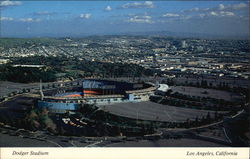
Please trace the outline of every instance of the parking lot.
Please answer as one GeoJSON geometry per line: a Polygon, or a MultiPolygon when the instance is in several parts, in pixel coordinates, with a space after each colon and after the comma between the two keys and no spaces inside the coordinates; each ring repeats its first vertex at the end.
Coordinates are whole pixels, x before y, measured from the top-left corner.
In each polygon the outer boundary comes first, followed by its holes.
{"type": "Polygon", "coordinates": [[[230,92],[219,90],[212,89],[200,88],[195,87],[181,86],[172,86],[170,87],[174,94],[176,92],[183,94],[192,96],[207,97],[218,99],[222,99],[228,101],[235,101],[242,100],[243,98],[243,97],[236,93],[230,92]]]}
{"type": "Polygon", "coordinates": [[[154,121],[178,122],[182,122],[187,120],[188,119],[195,119],[196,117],[201,118],[202,116],[206,116],[209,111],[212,115],[215,111],[201,110],[193,109],[177,107],[165,105],[160,104],[148,101],[147,102],[129,103],[122,103],[103,106],[102,105],[101,109],[112,114],[135,119],[149,120],[154,121]]]}

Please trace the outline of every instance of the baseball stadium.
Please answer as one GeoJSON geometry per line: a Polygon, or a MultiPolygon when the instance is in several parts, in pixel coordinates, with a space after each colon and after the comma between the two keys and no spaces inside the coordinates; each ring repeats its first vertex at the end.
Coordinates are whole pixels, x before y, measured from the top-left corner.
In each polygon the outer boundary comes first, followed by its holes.
{"type": "Polygon", "coordinates": [[[94,79],[84,79],[78,87],[74,87],[66,88],[64,87],[49,91],[43,92],[42,87],[40,89],[40,93],[41,99],[37,103],[37,108],[44,108],[48,109],[51,113],[65,113],[67,112],[72,113],[76,112],[79,108],[79,104],[89,104],[102,105],[119,103],[136,102],[148,101],[150,96],[153,94],[156,89],[154,85],[150,83],[131,83],[127,82],[106,80],[94,79]]]}

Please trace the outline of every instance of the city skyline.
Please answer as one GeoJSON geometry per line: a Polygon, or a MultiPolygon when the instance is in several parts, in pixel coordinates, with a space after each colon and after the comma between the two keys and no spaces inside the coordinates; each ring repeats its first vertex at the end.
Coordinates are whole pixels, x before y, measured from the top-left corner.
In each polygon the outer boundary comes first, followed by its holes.
{"type": "Polygon", "coordinates": [[[249,10],[248,1],[215,1],[211,2],[205,1],[201,2],[195,1],[97,1],[93,2],[87,1],[6,1],[1,1],[0,5],[1,13],[1,21],[0,37],[66,37],[64,36],[76,37],[92,35],[113,35],[131,33],[165,32],[199,34],[223,36],[224,37],[243,37],[249,35],[249,10]]]}

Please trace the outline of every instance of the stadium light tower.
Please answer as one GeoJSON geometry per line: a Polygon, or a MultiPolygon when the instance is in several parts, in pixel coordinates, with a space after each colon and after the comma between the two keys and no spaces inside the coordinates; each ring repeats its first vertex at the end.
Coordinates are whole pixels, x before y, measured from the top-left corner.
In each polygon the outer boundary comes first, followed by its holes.
{"type": "Polygon", "coordinates": [[[40,78],[40,96],[42,101],[44,98],[44,96],[42,88],[42,80],[40,78]]]}

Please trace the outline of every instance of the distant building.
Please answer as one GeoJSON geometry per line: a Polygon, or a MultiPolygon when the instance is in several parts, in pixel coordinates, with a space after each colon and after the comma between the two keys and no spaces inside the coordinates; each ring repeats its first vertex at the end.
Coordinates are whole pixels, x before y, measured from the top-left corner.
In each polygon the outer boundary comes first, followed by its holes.
{"type": "Polygon", "coordinates": [[[12,65],[12,67],[21,67],[34,68],[41,68],[46,66],[44,65],[24,65],[18,64],[20,65],[12,65]]]}
{"type": "Polygon", "coordinates": [[[182,41],[181,42],[181,47],[183,48],[187,48],[188,46],[185,40],[184,40],[182,41]]]}
{"type": "Polygon", "coordinates": [[[195,49],[197,49],[197,51],[203,51],[204,48],[201,46],[199,46],[195,49]]]}
{"type": "Polygon", "coordinates": [[[0,64],[5,64],[9,62],[9,59],[0,59],[0,64]]]}
{"type": "Polygon", "coordinates": [[[168,85],[166,84],[159,84],[159,86],[155,92],[156,95],[166,95],[167,91],[170,89],[168,85]]]}

